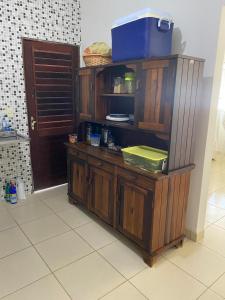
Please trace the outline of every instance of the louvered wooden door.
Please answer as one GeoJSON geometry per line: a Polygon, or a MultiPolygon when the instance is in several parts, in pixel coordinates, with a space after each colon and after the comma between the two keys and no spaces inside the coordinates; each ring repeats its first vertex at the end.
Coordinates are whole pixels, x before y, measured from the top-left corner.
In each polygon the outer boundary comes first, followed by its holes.
{"type": "Polygon", "coordinates": [[[75,102],[76,88],[75,83],[76,73],[79,66],[79,48],[76,46],[54,43],[30,40],[24,39],[23,43],[26,90],[29,129],[31,140],[31,151],[34,186],[35,190],[60,184],[66,182],[66,151],[64,143],[67,139],[67,135],[75,131],[75,102]]]}
{"type": "Polygon", "coordinates": [[[141,69],[137,76],[138,87],[136,100],[137,102],[137,112],[136,116],[138,123],[138,127],[143,129],[147,129],[158,132],[163,133],[167,133],[170,131],[170,127],[172,111],[172,99],[168,99],[167,95],[168,83],[168,70],[169,62],[166,60],[160,60],[158,61],[147,61],[142,63],[141,69]]]}

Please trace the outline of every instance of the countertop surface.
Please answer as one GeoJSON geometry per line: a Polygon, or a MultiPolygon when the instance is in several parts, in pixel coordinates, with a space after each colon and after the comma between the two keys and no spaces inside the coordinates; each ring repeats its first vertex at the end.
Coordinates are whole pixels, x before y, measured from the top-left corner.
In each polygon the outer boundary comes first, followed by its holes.
{"type": "Polygon", "coordinates": [[[74,144],[66,143],[66,146],[70,148],[75,150],[80,151],[101,160],[106,161],[106,162],[134,172],[149,178],[153,180],[160,180],[168,176],[167,174],[159,173],[152,173],[148,171],[143,170],[139,168],[131,166],[132,165],[125,164],[123,159],[122,154],[118,153],[114,153],[106,148],[96,147],[88,145],[84,143],[78,143],[74,144]]]}

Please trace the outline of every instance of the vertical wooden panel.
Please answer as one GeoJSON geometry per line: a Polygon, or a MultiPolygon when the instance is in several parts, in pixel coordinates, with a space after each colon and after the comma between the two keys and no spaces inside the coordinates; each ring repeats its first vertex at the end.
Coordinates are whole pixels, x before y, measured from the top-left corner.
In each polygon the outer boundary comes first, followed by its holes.
{"type": "Polygon", "coordinates": [[[158,181],[155,188],[154,206],[153,215],[153,221],[152,219],[153,225],[153,232],[151,244],[151,250],[154,251],[158,249],[159,247],[160,226],[161,207],[162,205],[162,193],[163,183],[162,181],[158,181]]]}
{"type": "Polygon", "coordinates": [[[189,61],[188,59],[184,59],[182,76],[180,97],[178,113],[178,118],[177,127],[176,140],[175,159],[175,163],[174,165],[175,169],[179,168],[180,161],[181,155],[181,148],[182,140],[183,126],[185,110],[185,101],[187,90],[188,68],[189,70],[189,61]]]}
{"type": "Polygon", "coordinates": [[[175,233],[175,238],[181,236],[182,222],[184,216],[183,215],[183,209],[185,206],[185,198],[186,200],[185,191],[186,179],[187,175],[185,174],[181,174],[183,175],[180,175],[179,195],[178,201],[177,214],[176,224],[175,233]]]}
{"type": "Polygon", "coordinates": [[[168,198],[168,179],[164,179],[162,185],[162,192],[161,199],[162,197],[161,204],[160,220],[159,227],[159,248],[163,247],[165,243],[165,239],[166,223],[167,204],[168,198]]]}
{"type": "Polygon", "coordinates": [[[185,186],[184,197],[185,197],[184,202],[182,214],[181,230],[181,234],[184,234],[185,228],[186,214],[188,202],[189,193],[190,183],[190,178],[191,174],[190,172],[186,174],[185,186]]]}
{"type": "Polygon", "coordinates": [[[180,181],[181,179],[179,175],[176,175],[175,177],[174,194],[173,204],[172,215],[171,229],[170,234],[170,241],[171,241],[175,240],[176,236],[176,230],[177,220],[179,212],[179,206],[180,188],[180,181]]]}
{"type": "Polygon", "coordinates": [[[154,118],[153,120],[158,123],[160,123],[160,117],[161,107],[163,111],[164,109],[164,108],[161,102],[162,100],[162,92],[163,74],[163,69],[158,69],[157,76],[157,85],[156,98],[155,103],[154,118]]]}
{"type": "Polygon", "coordinates": [[[178,126],[179,108],[180,104],[181,88],[182,81],[183,67],[183,63],[184,63],[183,59],[179,58],[177,61],[177,67],[175,89],[174,101],[173,110],[173,115],[171,133],[171,141],[169,155],[169,160],[168,169],[171,170],[175,169],[176,140],[177,136],[178,126]]]}
{"type": "Polygon", "coordinates": [[[173,212],[174,203],[173,205],[174,200],[175,182],[175,178],[174,176],[170,178],[169,179],[168,196],[167,210],[166,223],[165,241],[165,244],[168,244],[170,241],[170,236],[172,220],[173,212]]]}
{"type": "Polygon", "coordinates": [[[185,166],[185,158],[187,142],[188,127],[189,125],[192,126],[192,124],[189,124],[189,118],[191,107],[193,105],[191,102],[192,89],[193,85],[194,65],[194,61],[190,60],[189,62],[187,78],[185,99],[184,100],[184,114],[182,127],[181,140],[181,144],[179,152],[180,152],[180,160],[177,166],[181,167],[185,166]]]}
{"type": "Polygon", "coordinates": [[[195,115],[196,107],[197,95],[199,83],[199,75],[200,62],[196,61],[195,60],[193,74],[193,79],[191,93],[191,102],[189,115],[187,128],[186,143],[185,156],[185,160],[183,165],[187,165],[190,164],[190,155],[193,143],[192,142],[192,134],[195,121],[195,115]]]}
{"type": "Polygon", "coordinates": [[[203,75],[204,63],[202,62],[200,63],[199,72],[197,94],[196,99],[195,106],[194,123],[192,127],[192,131],[191,144],[192,144],[190,156],[189,161],[193,163],[194,161],[194,153],[196,138],[196,131],[197,113],[199,109],[201,109],[201,107],[200,107],[201,101],[204,101],[204,99],[200,99],[200,98],[202,94],[202,79],[203,75]]]}
{"type": "Polygon", "coordinates": [[[176,79],[176,83],[173,112],[171,136],[170,142],[169,153],[169,158],[168,169],[169,171],[181,168],[194,163],[192,152],[193,154],[195,135],[194,137],[195,129],[195,125],[196,105],[198,101],[199,95],[201,91],[200,83],[202,78],[202,74],[204,63],[203,61],[196,60],[194,59],[182,58],[178,60],[176,79]]]}
{"type": "Polygon", "coordinates": [[[146,79],[146,91],[145,99],[147,99],[147,101],[145,101],[144,112],[144,121],[148,122],[154,120],[154,114],[156,97],[157,89],[157,69],[149,69],[151,70],[147,70],[146,79]]]}

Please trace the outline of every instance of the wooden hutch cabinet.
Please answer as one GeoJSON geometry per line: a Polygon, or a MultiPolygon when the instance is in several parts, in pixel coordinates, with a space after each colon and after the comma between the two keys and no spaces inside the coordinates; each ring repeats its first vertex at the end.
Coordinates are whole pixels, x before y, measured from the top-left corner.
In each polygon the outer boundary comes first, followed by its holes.
{"type": "Polygon", "coordinates": [[[68,154],[68,193],[70,201],[83,206],[132,241],[142,250],[145,261],[151,266],[156,256],[163,250],[170,247],[181,245],[184,238],[186,212],[191,171],[194,167],[194,160],[195,122],[201,86],[204,60],[190,57],[176,55],[163,58],[115,63],[110,65],[83,68],[79,70],[79,91],[77,108],[78,122],[79,144],[67,144],[68,154]],[[122,155],[102,147],[94,147],[86,143],[85,137],[87,123],[95,126],[99,125],[106,126],[110,129],[118,144],[124,147],[135,145],[145,145],[168,151],[168,161],[166,169],[163,173],[151,173],[124,163],[122,155]],[[132,94],[124,93],[114,93],[113,84],[115,78],[122,76],[127,72],[133,72],[135,80],[135,89],[132,94]],[[106,116],[111,113],[123,113],[134,115],[134,122],[115,122],[106,120],[106,116]]]}

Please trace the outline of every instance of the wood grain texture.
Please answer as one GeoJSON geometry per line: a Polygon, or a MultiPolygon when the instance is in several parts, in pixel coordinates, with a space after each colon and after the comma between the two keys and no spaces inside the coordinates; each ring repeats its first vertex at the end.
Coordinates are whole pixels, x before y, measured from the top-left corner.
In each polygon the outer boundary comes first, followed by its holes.
{"type": "Polygon", "coordinates": [[[173,111],[171,134],[169,152],[169,158],[168,169],[169,171],[187,166],[194,163],[193,158],[191,154],[194,148],[195,135],[194,137],[197,109],[196,103],[198,102],[202,77],[202,70],[204,63],[199,61],[185,58],[180,58],[177,62],[177,68],[175,89],[173,111]]]}
{"type": "Polygon", "coordinates": [[[90,191],[89,196],[90,207],[92,211],[100,217],[106,222],[110,224],[114,223],[113,222],[113,200],[114,196],[113,189],[113,181],[114,179],[113,174],[111,174],[101,169],[90,166],[90,172],[89,187],[90,191]]]}
{"type": "Polygon", "coordinates": [[[66,142],[68,133],[74,132],[76,127],[75,100],[76,89],[75,82],[76,71],[79,66],[79,47],[57,43],[42,41],[23,39],[23,54],[25,75],[26,95],[28,114],[29,133],[31,140],[31,155],[33,176],[34,190],[43,189],[67,182],[66,181],[66,149],[64,143],[66,142]],[[33,127],[31,123],[32,118],[36,122],[33,127]]]}

